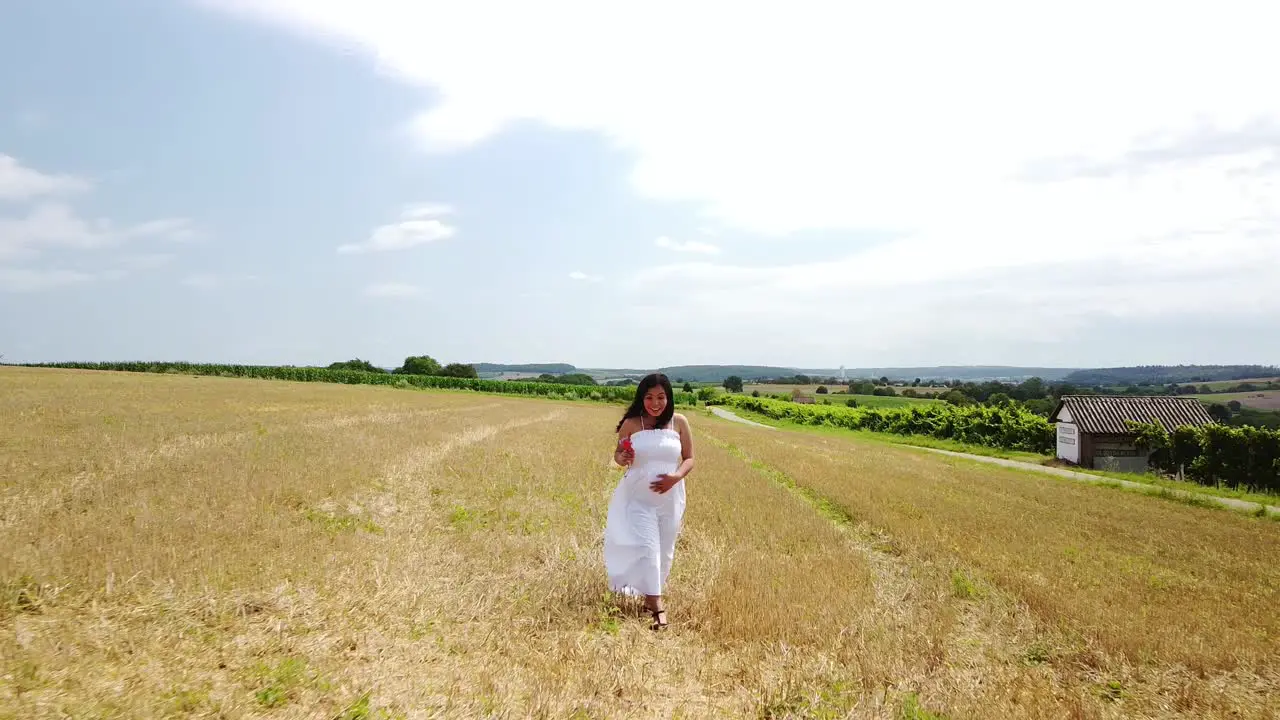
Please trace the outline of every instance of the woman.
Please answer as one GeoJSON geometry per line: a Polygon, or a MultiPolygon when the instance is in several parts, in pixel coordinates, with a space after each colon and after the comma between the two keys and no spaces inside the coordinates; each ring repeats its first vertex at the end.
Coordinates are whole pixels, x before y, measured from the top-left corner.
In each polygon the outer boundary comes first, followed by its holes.
{"type": "Polygon", "coordinates": [[[614,455],[615,462],[627,469],[612,497],[605,526],[604,559],[612,591],[630,595],[644,595],[646,607],[653,616],[655,631],[668,625],[663,604],[663,589],[672,565],[676,539],[680,531],[686,499],[684,480],[694,467],[692,438],[687,418],[674,412],[674,399],[671,383],[665,375],[656,373],[645,377],[638,385],[635,397],[617,427],[618,442],[614,455]]]}

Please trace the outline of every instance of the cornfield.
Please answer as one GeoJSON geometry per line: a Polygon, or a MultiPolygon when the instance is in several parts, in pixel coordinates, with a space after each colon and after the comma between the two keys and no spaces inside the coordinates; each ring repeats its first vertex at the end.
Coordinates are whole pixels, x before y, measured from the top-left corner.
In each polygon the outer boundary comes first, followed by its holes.
{"type": "MultiPolygon", "coordinates": [[[[370,372],[365,371],[311,367],[191,363],[183,362],[70,362],[21,365],[27,367],[153,373],[283,380],[301,382],[318,382],[360,385],[380,385],[409,388],[466,390],[490,393],[622,403],[628,402],[635,396],[633,387],[577,386],[549,383],[370,372]]],[[[696,405],[696,395],[675,390],[676,405],[696,405]]]]}

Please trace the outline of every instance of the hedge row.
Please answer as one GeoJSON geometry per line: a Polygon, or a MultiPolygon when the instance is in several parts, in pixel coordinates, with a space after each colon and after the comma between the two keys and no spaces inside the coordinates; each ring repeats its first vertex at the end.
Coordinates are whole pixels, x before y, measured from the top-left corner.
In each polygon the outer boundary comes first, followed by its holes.
{"type": "Polygon", "coordinates": [[[1280,492],[1280,431],[1248,426],[1209,425],[1200,427],[1180,427],[1169,433],[1161,425],[1129,423],[1139,433],[1139,446],[1152,452],[1151,466],[1169,474],[1176,474],[1181,470],[1187,478],[1206,485],[1228,484],[1234,486],[1243,485],[1255,491],[1280,492]]]}
{"type": "Polygon", "coordinates": [[[805,405],[769,399],[726,394],[712,401],[761,414],[772,419],[785,420],[807,425],[824,425],[848,429],[909,435],[920,435],[1003,449],[1048,453],[1054,448],[1056,440],[1055,429],[1045,418],[1014,406],[989,407],[985,406],[962,407],[944,404],[923,404],[904,407],[876,408],[845,407],[824,405],[805,405]]]}
{"type": "MultiPolygon", "coordinates": [[[[630,402],[636,393],[634,387],[574,386],[564,384],[370,372],[366,371],[308,367],[208,364],[177,362],[128,362],[86,363],[69,362],[24,365],[30,367],[177,374],[268,379],[307,382],[320,382],[434,389],[455,389],[492,393],[568,399],[581,399],[620,403],[630,402]]],[[[675,390],[676,404],[695,405],[696,395],[675,390]]]]}

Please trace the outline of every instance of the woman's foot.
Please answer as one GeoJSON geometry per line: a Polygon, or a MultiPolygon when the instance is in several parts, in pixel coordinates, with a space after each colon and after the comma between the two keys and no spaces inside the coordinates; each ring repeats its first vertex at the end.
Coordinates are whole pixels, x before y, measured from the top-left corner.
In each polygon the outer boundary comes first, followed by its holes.
{"type": "Polygon", "coordinates": [[[657,631],[666,629],[668,625],[665,609],[653,610],[655,609],[649,609],[654,621],[652,627],[653,630],[657,631]]]}

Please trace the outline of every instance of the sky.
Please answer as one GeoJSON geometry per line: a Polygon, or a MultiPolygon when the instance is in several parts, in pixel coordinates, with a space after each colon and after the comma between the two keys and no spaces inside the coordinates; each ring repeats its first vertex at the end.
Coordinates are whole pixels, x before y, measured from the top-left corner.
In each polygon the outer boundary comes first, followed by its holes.
{"type": "Polygon", "coordinates": [[[444,362],[570,362],[582,367],[657,367],[681,364],[765,364],[808,368],[993,364],[1069,367],[1194,363],[1280,363],[1280,94],[1273,92],[1280,8],[1269,2],[953,2],[885,3],[821,0],[787,3],[683,2],[299,0],[45,0],[0,4],[0,354],[5,362],[164,360],[321,365],[359,357],[387,367],[424,353],[444,362]]]}

